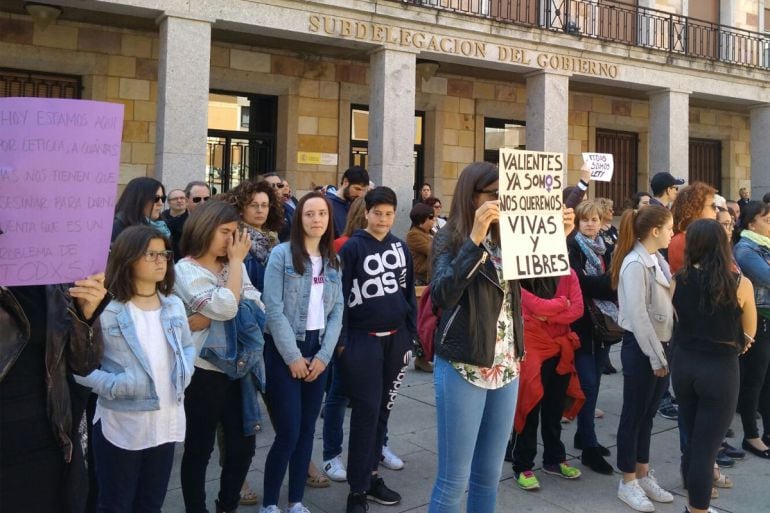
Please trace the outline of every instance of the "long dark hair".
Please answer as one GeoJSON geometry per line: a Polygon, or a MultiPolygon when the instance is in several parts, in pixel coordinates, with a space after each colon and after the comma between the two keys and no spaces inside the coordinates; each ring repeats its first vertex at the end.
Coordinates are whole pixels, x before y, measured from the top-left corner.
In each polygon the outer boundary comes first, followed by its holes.
{"type": "Polygon", "coordinates": [[[749,224],[754,223],[758,217],[767,215],[770,211],[770,205],[761,201],[751,201],[742,207],[737,228],[733,231],[733,243],[737,243],[740,239],[742,230],[749,229],[749,224]]]}
{"type": "MultiPolygon", "coordinates": [[[[153,239],[163,239],[166,250],[172,250],[170,241],[160,232],[154,228],[146,225],[138,225],[126,228],[116,238],[112,244],[106,270],[106,287],[118,302],[128,302],[136,293],[133,272],[133,264],[139,259],[143,257],[153,239]]],[[[169,261],[164,279],[157,284],[157,291],[168,297],[174,286],[175,277],[173,261],[169,261]]]]}
{"type": "MultiPolygon", "coordinates": [[[[240,221],[240,217],[235,207],[224,201],[215,199],[204,203],[193,210],[185,222],[180,242],[180,249],[183,256],[190,256],[194,258],[199,258],[206,254],[213,239],[215,232],[220,225],[240,221]]],[[[227,261],[227,256],[219,260],[227,261]]]]}
{"type": "Polygon", "coordinates": [[[700,287],[699,296],[699,306],[702,311],[713,314],[720,307],[736,308],[738,306],[734,268],[730,247],[725,229],[715,220],[701,219],[692,222],[687,228],[685,240],[684,266],[678,274],[677,280],[685,282],[698,271],[704,279],[697,281],[700,287]]]}
{"type": "Polygon", "coordinates": [[[657,205],[650,205],[637,209],[628,209],[622,214],[619,229],[619,237],[614,250],[610,267],[611,280],[613,289],[618,289],[620,270],[624,259],[633,248],[636,241],[645,239],[654,228],[661,228],[672,216],[671,212],[664,207],[657,205]]]}
{"type": "Polygon", "coordinates": [[[162,183],[155,179],[150,177],[137,177],[128,182],[115,207],[115,216],[119,218],[125,226],[130,226],[142,224],[146,224],[146,217],[144,211],[148,203],[153,204],[159,187],[162,191],[162,195],[165,195],[165,189],[162,183]]]}
{"type": "MultiPolygon", "coordinates": [[[[456,250],[471,233],[477,208],[475,202],[480,190],[499,180],[498,168],[494,164],[486,162],[474,162],[466,167],[460,175],[455,188],[450,213],[447,223],[442,230],[447,230],[451,235],[450,250],[456,250]]],[[[490,229],[494,241],[499,244],[499,224],[493,224],[490,229]]]]}
{"type": "Polygon", "coordinates": [[[311,192],[302,197],[299,201],[292,220],[290,236],[290,245],[293,267],[298,274],[304,274],[306,269],[305,265],[309,260],[309,255],[305,246],[305,233],[302,221],[302,218],[307,201],[318,198],[323,200],[326,205],[328,214],[328,220],[327,227],[319,242],[319,251],[322,257],[328,261],[328,265],[333,268],[338,269],[336,254],[334,250],[334,232],[332,210],[332,206],[326,195],[320,192],[311,192]]]}

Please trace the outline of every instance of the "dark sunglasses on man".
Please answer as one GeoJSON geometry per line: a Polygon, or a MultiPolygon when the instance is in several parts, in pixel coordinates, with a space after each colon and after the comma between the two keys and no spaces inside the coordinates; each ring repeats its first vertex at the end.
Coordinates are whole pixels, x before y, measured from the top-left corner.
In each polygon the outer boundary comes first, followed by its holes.
{"type": "Polygon", "coordinates": [[[193,203],[199,203],[202,201],[206,202],[210,200],[210,196],[206,196],[208,197],[192,197],[191,199],[193,203]]]}

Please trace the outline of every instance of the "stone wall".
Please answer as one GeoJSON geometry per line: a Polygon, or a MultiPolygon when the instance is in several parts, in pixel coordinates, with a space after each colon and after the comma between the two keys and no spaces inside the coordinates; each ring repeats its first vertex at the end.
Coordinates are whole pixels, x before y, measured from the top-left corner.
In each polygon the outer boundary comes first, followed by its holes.
{"type": "Polygon", "coordinates": [[[758,0],[735,0],[735,26],[741,28],[752,31],[759,31],[759,17],[765,13],[760,13],[759,4],[758,0]]]}

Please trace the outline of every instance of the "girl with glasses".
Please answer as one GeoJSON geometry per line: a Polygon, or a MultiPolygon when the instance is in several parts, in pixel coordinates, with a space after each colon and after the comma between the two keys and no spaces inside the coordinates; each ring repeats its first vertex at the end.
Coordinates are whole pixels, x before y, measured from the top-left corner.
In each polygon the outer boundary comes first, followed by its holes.
{"type": "Polygon", "coordinates": [[[172,294],[175,276],[169,240],[150,226],[132,226],[124,230],[113,243],[106,275],[106,284],[114,299],[100,316],[104,348],[101,367],[84,377],[74,378],[81,384],[91,388],[98,396],[94,420],[92,447],[98,488],[98,512],[160,512],[166,493],[173,461],[175,443],[183,441],[185,436],[184,390],[190,382],[196,353],[182,301],[172,294]]]}

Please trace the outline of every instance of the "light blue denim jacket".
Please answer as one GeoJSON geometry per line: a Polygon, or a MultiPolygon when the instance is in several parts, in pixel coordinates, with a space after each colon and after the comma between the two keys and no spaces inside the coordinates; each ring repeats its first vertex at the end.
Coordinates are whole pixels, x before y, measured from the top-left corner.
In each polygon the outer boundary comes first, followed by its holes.
{"type": "Polygon", "coordinates": [[[755,300],[757,308],[770,308],[770,249],[761,246],[751,240],[742,237],[734,248],[734,255],[742,273],[753,283],[755,295],[755,300]]]}
{"type": "MultiPolygon", "coordinates": [[[[139,342],[137,333],[127,304],[113,300],[99,317],[104,343],[104,354],[100,369],[95,370],[85,377],[75,376],[75,380],[82,385],[92,388],[102,406],[117,411],[143,411],[158,410],[160,406],[148,359],[139,342]]],[[[175,296],[161,296],[161,309],[160,318],[166,340],[174,353],[171,380],[176,392],[176,398],[179,403],[183,402],[185,388],[190,384],[196,353],[182,300],[175,296]]]]}
{"type": "MultiPolygon", "coordinates": [[[[290,244],[286,242],[277,246],[272,250],[265,273],[263,297],[267,319],[266,332],[270,333],[280,354],[287,365],[303,357],[296,342],[305,338],[308,309],[312,279],[310,261],[306,266],[305,273],[301,275],[296,272],[293,265],[290,244]]],[[[321,348],[315,356],[327,366],[338,340],[342,325],[343,303],[341,272],[329,266],[329,262],[324,259],[324,279],[323,300],[325,319],[325,328],[320,331],[321,348]]]]}

